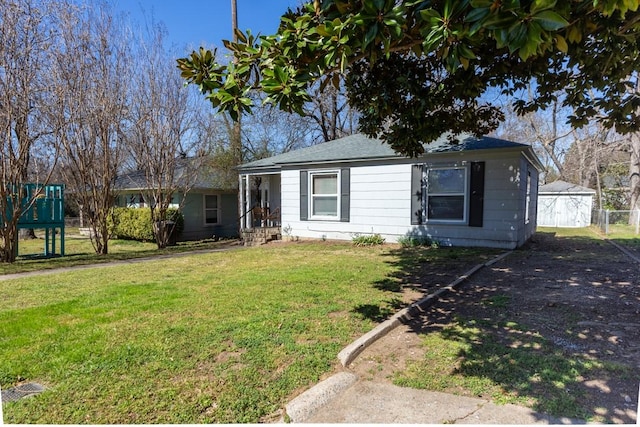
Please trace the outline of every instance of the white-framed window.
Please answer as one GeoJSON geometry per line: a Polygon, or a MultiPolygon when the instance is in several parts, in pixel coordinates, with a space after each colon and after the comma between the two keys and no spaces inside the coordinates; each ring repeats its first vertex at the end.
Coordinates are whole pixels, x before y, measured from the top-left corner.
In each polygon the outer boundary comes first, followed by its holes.
{"type": "Polygon", "coordinates": [[[440,222],[463,223],[467,221],[468,189],[468,168],[465,166],[453,166],[449,167],[427,167],[425,171],[426,194],[425,195],[425,216],[428,222],[440,222]]]}
{"type": "Polygon", "coordinates": [[[311,219],[325,219],[340,220],[340,175],[339,171],[331,171],[309,172],[309,210],[311,219]]]}
{"type": "Polygon", "coordinates": [[[220,195],[214,194],[205,194],[203,202],[204,208],[204,221],[205,225],[212,225],[220,223],[221,219],[220,199],[220,195]]]}

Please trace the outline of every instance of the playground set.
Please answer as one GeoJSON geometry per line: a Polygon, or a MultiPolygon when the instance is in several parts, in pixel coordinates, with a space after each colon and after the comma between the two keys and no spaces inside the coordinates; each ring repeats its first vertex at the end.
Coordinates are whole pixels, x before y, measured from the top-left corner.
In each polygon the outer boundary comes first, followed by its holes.
{"type": "Polygon", "coordinates": [[[29,183],[24,185],[24,192],[25,196],[22,200],[22,214],[18,221],[18,229],[45,229],[45,237],[44,256],[52,256],[59,255],[64,256],[65,241],[64,240],[65,223],[64,218],[64,199],[63,194],[64,186],[60,184],[54,184],[46,185],[29,183]],[[56,232],[59,233],[59,251],[57,254],[56,245],[56,232]]]}

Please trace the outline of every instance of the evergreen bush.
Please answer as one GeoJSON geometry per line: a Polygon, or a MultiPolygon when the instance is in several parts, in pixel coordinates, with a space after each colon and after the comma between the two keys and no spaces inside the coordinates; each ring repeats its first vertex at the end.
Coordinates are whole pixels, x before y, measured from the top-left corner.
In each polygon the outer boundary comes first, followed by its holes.
{"type": "MultiPolygon", "coordinates": [[[[149,241],[154,241],[153,227],[151,219],[151,213],[149,208],[141,208],[115,207],[111,219],[111,228],[113,237],[126,240],[149,241]]],[[[178,236],[184,229],[184,219],[182,214],[178,209],[170,208],[167,212],[167,220],[175,222],[175,232],[178,236]]]]}

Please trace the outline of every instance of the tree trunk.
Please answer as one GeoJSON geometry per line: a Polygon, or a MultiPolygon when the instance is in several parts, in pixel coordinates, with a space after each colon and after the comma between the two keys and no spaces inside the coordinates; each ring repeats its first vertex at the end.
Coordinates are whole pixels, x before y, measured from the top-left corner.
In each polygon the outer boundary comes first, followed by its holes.
{"type": "Polygon", "coordinates": [[[19,229],[19,237],[21,240],[36,239],[35,230],[30,228],[31,229],[19,229]]]}
{"type": "Polygon", "coordinates": [[[3,234],[4,244],[0,246],[0,261],[4,263],[12,263],[16,260],[18,253],[18,242],[17,235],[12,231],[17,230],[17,227],[8,227],[6,231],[3,234]]]}

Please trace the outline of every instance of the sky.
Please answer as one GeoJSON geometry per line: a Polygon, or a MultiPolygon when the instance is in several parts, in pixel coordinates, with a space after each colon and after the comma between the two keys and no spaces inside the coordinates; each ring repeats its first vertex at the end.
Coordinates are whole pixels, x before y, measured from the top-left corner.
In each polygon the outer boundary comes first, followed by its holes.
{"type": "MultiPolygon", "coordinates": [[[[189,52],[201,46],[223,48],[222,39],[232,39],[231,0],[114,0],[115,10],[129,13],[133,23],[163,22],[168,31],[168,46],[172,46],[181,51],[189,52]]],[[[288,7],[294,9],[302,2],[299,0],[237,0],[238,28],[243,31],[250,29],[253,34],[273,34],[277,30],[280,16],[285,13],[288,7]]]]}

